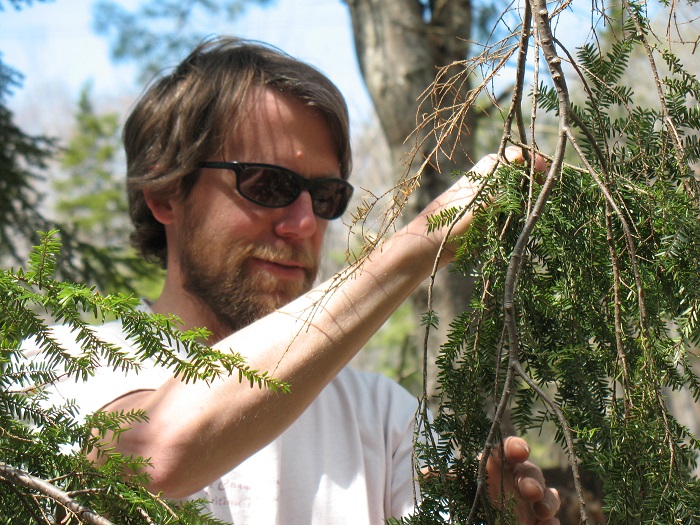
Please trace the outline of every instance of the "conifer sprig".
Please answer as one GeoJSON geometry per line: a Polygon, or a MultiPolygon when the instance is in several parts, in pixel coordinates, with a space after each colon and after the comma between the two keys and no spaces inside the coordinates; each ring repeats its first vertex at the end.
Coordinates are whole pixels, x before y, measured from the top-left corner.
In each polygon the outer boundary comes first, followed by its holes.
{"type": "Polygon", "coordinates": [[[139,299],[127,294],[100,295],[92,287],[56,280],[55,273],[61,245],[57,230],[41,233],[42,242],[33,248],[26,269],[0,270],[0,394],[0,485],[3,489],[0,505],[0,523],[11,524],[29,515],[39,524],[52,524],[67,517],[95,525],[114,523],[170,523],[213,525],[222,523],[201,513],[202,502],[171,503],[143,488],[149,479],[146,474],[133,474],[149,464],[145,458],[123,456],[99,443],[98,438],[112,432],[116,437],[133,423],[147,420],[148,414],[142,411],[91,414],[84,422],[78,419],[78,400],[68,400],[62,403],[50,402],[47,391],[60,379],[84,381],[92,376],[99,365],[130,372],[139,371],[145,359],[152,359],[186,381],[211,381],[218,377],[233,375],[258,387],[287,392],[288,386],[266,373],[251,369],[240,354],[213,350],[200,342],[208,333],[203,330],[178,331],[175,317],[149,314],[138,309],[139,299]],[[99,337],[96,326],[111,319],[121,319],[127,336],[134,342],[135,352],[128,351],[99,337]],[[64,348],[50,328],[53,322],[60,322],[74,334],[80,352],[64,348]],[[82,451],[93,447],[105,461],[104,465],[97,466],[87,461],[82,451]],[[38,354],[29,359],[21,345],[27,338],[36,344],[38,354]]]}
{"type": "MultiPolygon", "coordinates": [[[[700,484],[692,471],[700,451],[698,439],[677,418],[667,399],[682,390],[698,401],[697,349],[700,338],[700,213],[697,170],[700,162],[700,83],[682,59],[656,38],[646,5],[627,1],[619,30],[589,40],[572,53],[555,37],[556,9],[533,0],[523,14],[523,26],[513,33],[523,46],[533,44],[551,73],[545,81],[542,74],[531,96],[533,119],[547,120],[536,112],[544,109],[558,127],[557,136],[547,143],[535,122],[524,130],[525,108],[510,109],[502,144],[514,143],[546,156],[551,167],[538,184],[529,169],[504,165],[483,186],[496,189],[492,206],[473,206],[474,226],[460,241],[455,267],[475,278],[470,310],[451,322],[451,332],[438,358],[439,408],[432,422],[420,422],[426,434],[418,450],[418,464],[441,475],[425,477],[417,514],[404,523],[496,523],[491,504],[508,510],[508,501],[484,503],[484,457],[499,440],[503,414],[509,405],[512,422],[522,432],[554,428],[554,442],[568,454],[579,496],[582,522],[594,523],[583,488],[583,470],[601,494],[607,524],[700,522],[700,484]],[[657,98],[651,102],[638,93],[629,70],[645,67],[657,98]]],[[[523,82],[517,82],[514,104],[527,104],[523,82]]],[[[452,211],[433,218],[431,225],[444,226],[455,216],[452,211]]],[[[446,108],[436,108],[436,113],[449,125],[446,108]]],[[[525,68],[527,53],[520,53],[519,68],[525,68]]],[[[446,79],[435,90],[447,89],[446,79]]],[[[464,67],[474,69],[475,58],[464,67]]]]}

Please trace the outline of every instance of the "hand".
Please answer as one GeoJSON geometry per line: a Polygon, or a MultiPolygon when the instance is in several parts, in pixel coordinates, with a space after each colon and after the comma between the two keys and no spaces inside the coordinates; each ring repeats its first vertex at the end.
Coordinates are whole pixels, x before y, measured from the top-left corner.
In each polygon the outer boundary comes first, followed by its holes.
{"type": "Polygon", "coordinates": [[[559,495],[556,489],[547,488],[541,469],[529,461],[529,448],[523,439],[515,437],[508,437],[501,446],[494,447],[487,463],[488,487],[488,493],[493,502],[497,502],[500,496],[501,487],[507,494],[515,497],[519,522],[524,525],[559,525],[559,520],[555,517],[560,505],[559,495]],[[500,458],[502,449],[504,453],[504,459],[500,458]]]}

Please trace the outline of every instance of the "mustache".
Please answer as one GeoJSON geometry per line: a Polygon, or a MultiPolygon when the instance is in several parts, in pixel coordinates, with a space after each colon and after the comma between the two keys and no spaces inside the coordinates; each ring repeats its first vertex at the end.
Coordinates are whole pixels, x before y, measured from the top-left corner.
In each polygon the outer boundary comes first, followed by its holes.
{"type": "Polygon", "coordinates": [[[287,245],[275,246],[255,244],[251,244],[246,247],[244,256],[272,262],[279,262],[287,264],[292,263],[296,264],[307,270],[314,270],[318,265],[318,261],[310,251],[300,247],[287,245]]]}

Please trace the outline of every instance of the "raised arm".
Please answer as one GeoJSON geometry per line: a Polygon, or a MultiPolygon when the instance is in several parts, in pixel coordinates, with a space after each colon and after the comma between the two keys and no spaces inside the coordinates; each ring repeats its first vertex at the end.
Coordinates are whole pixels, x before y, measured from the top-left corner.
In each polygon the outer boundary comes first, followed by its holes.
{"type": "MultiPolygon", "coordinates": [[[[115,444],[117,450],[151,459],[152,489],[173,498],[192,494],[227,472],[273,440],[299,416],[331,380],[354,356],[392,313],[429,274],[445,232],[440,230],[427,234],[427,216],[446,208],[465,205],[471,202],[476,188],[465,178],[460,178],[454,185],[404,228],[396,232],[359,270],[343,280],[341,275],[324,283],[280,309],[219,342],[215,347],[242,353],[252,368],[273,372],[275,377],[291,385],[291,394],[278,394],[266,389],[251,388],[248,383],[240,383],[237,375],[208,384],[201,382],[186,384],[173,377],[155,390],[124,395],[107,406],[108,410],[145,409],[149,418],[148,422],[135,424],[115,444]]],[[[467,214],[453,230],[455,236],[469,228],[471,216],[467,214]]],[[[496,159],[490,157],[478,164],[478,169],[485,173],[496,159]]]]}

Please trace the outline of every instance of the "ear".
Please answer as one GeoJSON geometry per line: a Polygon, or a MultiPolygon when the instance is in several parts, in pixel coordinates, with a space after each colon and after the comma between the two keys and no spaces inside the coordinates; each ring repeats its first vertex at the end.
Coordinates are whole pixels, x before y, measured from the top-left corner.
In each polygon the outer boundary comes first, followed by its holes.
{"type": "Polygon", "coordinates": [[[145,201],[155,219],[159,222],[164,225],[172,223],[174,220],[174,213],[172,203],[172,199],[168,198],[156,198],[149,189],[144,189],[143,193],[145,201]]]}

